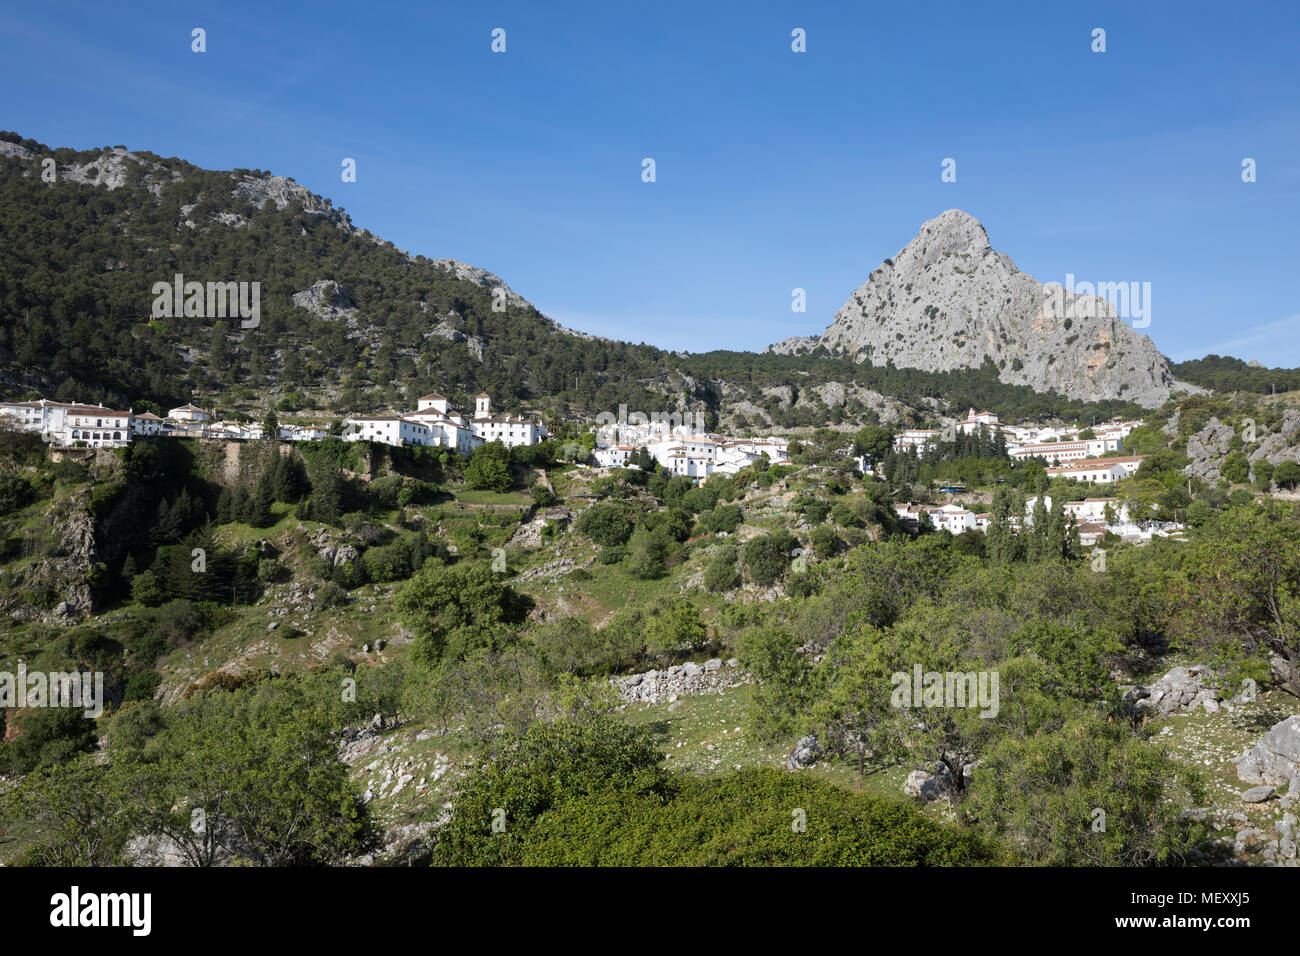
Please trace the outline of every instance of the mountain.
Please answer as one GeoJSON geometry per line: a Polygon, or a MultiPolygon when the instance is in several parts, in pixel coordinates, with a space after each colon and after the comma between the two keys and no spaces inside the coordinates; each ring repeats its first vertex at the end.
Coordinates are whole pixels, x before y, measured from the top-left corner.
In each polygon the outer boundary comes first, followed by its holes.
{"type": "Polygon", "coordinates": [[[556,416],[647,405],[646,383],[672,382],[674,365],[670,353],[576,333],[548,319],[492,272],[455,260],[411,255],[352,223],[345,211],[286,177],[259,170],[208,171],[185,161],[118,146],[91,150],[54,149],[14,133],[0,133],[0,392],[7,397],[48,397],[154,409],[193,400],[256,415],[269,403],[336,414],[400,407],[419,394],[437,390],[460,402],[483,390],[505,411],[542,403],[556,416]],[[256,327],[243,328],[239,317],[155,314],[155,283],[171,283],[178,273],[189,283],[260,283],[260,318],[256,327]]]}
{"type": "Polygon", "coordinates": [[[992,250],[985,227],[967,213],[953,208],[923,224],[917,236],[894,257],[884,261],[835,315],[832,325],[819,336],[790,338],[769,347],[768,352],[800,354],[821,350],[863,362],[938,372],[978,368],[991,359],[1001,381],[1086,401],[1121,399],[1150,408],[1162,404],[1174,390],[1199,390],[1176,380],[1169,365],[1149,337],[1133,330],[1104,298],[1088,295],[1077,296],[1055,284],[1044,285],[1017,269],[1009,256],[992,250]]]}
{"type": "Polygon", "coordinates": [[[11,132],[0,132],[0,397],[88,401],[157,412],[191,400],[227,415],[260,418],[268,408],[318,421],[409,406],[418,396],[436,390],[462,406],[484,390],[503,411],[542,412],[554,422],[587,420],[616,410],[703,412],[709,422],[733,428],[789,428],[919,422],[976,404],[1008,418],[1105,418],[1138,410],[1130,397],[1093,403],[1011,382],[990,362],[943,371],[852,362],[847,354],[676,353],[592,336],[558,326],[490,271],[451,259],[412,255],[353,223],[345,210],[286,177],[254,169],[206,170],[183,160],[119,146],[88,150],[49,147],[11,132]],[[256,328],[243,328],[240,319],[153,315],[155,282],[171,283],[177,273],[187,281],[260,283],[260,320],[256,328]]]}

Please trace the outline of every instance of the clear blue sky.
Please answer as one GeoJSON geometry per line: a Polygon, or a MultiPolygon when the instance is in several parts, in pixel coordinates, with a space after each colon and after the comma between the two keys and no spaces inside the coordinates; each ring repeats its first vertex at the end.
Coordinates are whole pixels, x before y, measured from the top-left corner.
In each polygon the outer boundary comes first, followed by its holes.
{"type": "Polygon", "coordinates": [[[584,331],[676,349],[758,349],[787,335],[819,332],[869,272],[945,208],[960,207],[984,222],[993,244],[1040,280],[1147,281],[1153,285],[1150,336],[1176,360],[1217,352],[1300,367],[1300,55],[1300,4],[1106,3],[594,3],[76,2],[12,5],[0,13],[6,92],[0,125],[54,146],[126,145],[216,168],[252,167],[287,175],[345,207],[356,223],[415,253],[460,259],[496,272],[546,314],[584,331]],[[1258,163],[1258,182],[1241,182],[1241,161],[1249,155],[1258,163]],[[342,158],[357,159],[357,183],[340,182],[342,158]],[[939,181],[944,157],[957,159],[957,183],[939,181]],[[807,312],[790,311],[792,288],[807,289],[807,312]],[[506,29],[507,53],[491,53],[491,30],[506,29]],[[207,30],[207,53],[189,50],[194,27],[207,30]],[[641,182],[642,158],[656,159],[657,183],[641,182]],[[1090,52],[1094,27],[1106,29],[1107,53],[1090,52]],[[795,27],[807,30],[807,53],[790,51],[795,27]]]}

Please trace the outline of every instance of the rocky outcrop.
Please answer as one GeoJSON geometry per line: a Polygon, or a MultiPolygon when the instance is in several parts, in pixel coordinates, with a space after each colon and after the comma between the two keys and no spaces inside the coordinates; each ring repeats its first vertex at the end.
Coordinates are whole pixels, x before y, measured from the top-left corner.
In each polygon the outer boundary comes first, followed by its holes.
{"type": "Polygon", "coordinates": [[[1085,400],[1125,399],[1151,408],[1162,404],[1176,388],[1192,392],[1201,390],[1175,381],[1167,361],[1147,336],[1134,330],[1104,297],[1066,292],[1059,283],[1044,285],[1017,269],[1010,257],[992,250],[984,227],[967,213],[952,209],[925,223],[916,238],[877,269],[836,314],[832,325],[816,339],[796,338],[771,346],[769,351],[794,355],[818,346],[861,362],[938,371],[979,367],[991,359],[1002,381],[1085,400]]]}
{"type": "Polygon", "coordinates": [[[506,304],[519,308],[529,308],[530,304],[515,292],[498,276],[484,269],[452,259],[434,259],[433,263],[448,271],[457,279],[470,282],[481,287],[491,290],[499,290],[506,304]]]}
{"type": "Polygon", "coordinates": [[[357,560],[360,555],[359,549],[350,543],[334,540],[325,529],[320,529],[309,539],[320,557],[324,559],[330,566],[337,567],[357,560]]]}
{"type": "Polygon", "coordinates": [[[1238,777],[1245,783],[1278,787],[1289,783],[1292,798],[1300,791],[1300,715],[1293,715],[1275,725],[1252,747],[1236,760],[1238,777]]]}
{"type": "Polygon", "coordinates": [[[1251,463],[1265,460],[1274,465],[1287,461],[1300,461],[1300,408],[1287,408],[1284,413],[1282,423],[1276,431],[1262,436],[1259,445],[1247,455],[1251,463]]]}
{"type": "Polygon", "coordinates": [[[48,510],[44,527],[40,529],[40,539],[32,546],[43,556],[34,561],[3,570],[4,589],[0,596],[0,612],[17,620],[48,617],[63,622],[92,612],[94,596],[90,582],[91,571],[100,558],[96,540],[96,521],[91,509],[91,493],[84,488],[57,498],[48,510]]]}
{"type": "MultiPolygon", "coordinates": [[[[951,768],[942,760],[937,762],[932,771],[914,770],[909,774],[904,783],[903,790],[905,794],[930,802],[952,793],[954,789],[954,780],[951,768]]],[[[969,787],[975,766],[973,762],[966,765],[962,770],[963,787],[969,787]]]]}
{"type": "Polygon", "coordinates": [[[1193,461],[1183,469],[1187,475],[1208,482],[1217,482],[1221,476],[1220,469],[1229,451],[1229,445],[1234,435],[1233,428],[1221,422],[1216,417],[1210,419],[1202,429],[1188,438],[1186,454],[1193,461]]]}
{"type": "Polygon", "coordinates": [[[255,865],[256,855],[231,821],[208,817],[206,825],[216,830],[209,851],[211,857],[199,864],[170,836],[155,834],[136,837],[128,841],[124,850],[124,855],[131,865],[139,867],[184,867],[198,865],[225,866],[242,866],[255,865]]]}
{"type": "Polygon", "coordinates": [[[282,210],[291,203],[298,202],[306,213],[324,217],[349,232],[357,232],[346,215],[334,209],[330,202],[311,192],[291,178],[270,174],[243,174],[230,194],[234,199],[247,201],[260,208],[269,201],[278,210],[282,210]]]}
{"type": "Polygon", "coordinates": [[[331,279],[323,279],[315,281],[310,288],[293,294],[291,298],[294,305],[305,309],[328,321],[345,321],[352,327],[356,326],[357,311],[346,289],[339,283],[331,279]]]}

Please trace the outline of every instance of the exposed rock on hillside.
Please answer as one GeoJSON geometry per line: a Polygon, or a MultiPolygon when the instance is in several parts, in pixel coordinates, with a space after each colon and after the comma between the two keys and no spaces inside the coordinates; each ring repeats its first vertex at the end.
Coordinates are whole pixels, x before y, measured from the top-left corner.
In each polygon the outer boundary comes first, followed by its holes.
{"type": "Polygon", "coordinates": [[[1210,482],[1218,481],[1221,476],[1220,469],[1229,451],[1229,446],[1234,434],[1233,428],[1220,422],[1217,418],[1212,418],[1200,431],[1188,437],[1186,455],[1193,460],[1185,469],[1186,475],[1210,482]]]}
{"type": "Polygon", "coordinates": [[[1246,783],[1279,787],[1289,782],[1292,789],[1300,788],[1300,715],[1293,715],[1275,725],[1250,749],[1237,760],[1237,776],[1246,783]]]}
{"type": "Polygon", "coordinates": [[[315,282],[309,289],[295,293],[291,297],[293,304],[306,309],[330,321],[344,320],[355,326],[356,309],[346,289],[336,281],[328,279],[322,279],[315,282]]]}
{"type": "Polygon", "coordinates": [[[980,367],[991,358],[1002,381],[1085,400],[1124,399],[1152,408],[1166,400],[1174,389],[1199,390],[1175,381],[1168,364],[1148,336],[1133,330],[1103,297],[1071,294],[1054,283],[1045,286],[1018,269],[1007,255],[993,251],[983,226],[968,214],[954,208],[925,223],[914,240],[880,266],[835,315],[833,324],[820,336],[791,338],[770,347],[769,351],[793,355],[820,346],[858,361],[938,371],[980,367]]]}
{"type": "Polygon", "coordinates": [[[1266,460],[1275,465],[1287,461],[1300,461],[1300,409],[1288,408],[1284,413],[1282,424],[1278,430],[1270,434],[1262,436],[1259,446],[1252,451],[1248,457],[1252,464],[1261,460],[1266,460]]]}

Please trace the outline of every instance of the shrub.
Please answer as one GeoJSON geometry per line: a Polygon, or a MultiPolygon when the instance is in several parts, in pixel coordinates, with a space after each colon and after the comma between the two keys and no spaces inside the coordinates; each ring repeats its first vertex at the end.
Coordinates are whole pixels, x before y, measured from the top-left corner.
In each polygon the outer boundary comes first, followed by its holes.
{"type": "Polygon", "coordinates": [[[1300,482],[1300,465],[1293,461],[1284,461],[1275,467],[1272,478],[1279,488],[1289,490],[1294,489],[1300,482]]]}
{"type": "Polygon", "coordinates": [[[1220,468],[1220,472],[1225,479],[1235,484],[1247,482],[1250,472],[1250,464],[1244,453],[1238,450],[1230,453],[1225,459],[1220,468]]]}
{"type": "Polygon", "coordinates": [[[628,548],[621,546],[604,547],[598,554],[598,561],[603,565],[610,565],[617,564],[624,560],[628,554],[628,548]]]}
{"type": "Polygon", "coordinates": [[[135,576],[132,582],[132,597],[135,602],[148,607],[155,607],[163,603],[166,598],[166,594],[152,570],[148,570],[135,576]]]}
{"type": "Polygon", "coordinates": [[[839,539],[831,525],[819,524],[813,528],[810,537],[811,544],[818,557],[823,558],[828,557],[836,553],[840,543],[839,539]]]}
{"type": "Polygon", "coordinates": [[[332,581],[327,581],[316,588],[314,604],[319,609],[325,609],[345,605],[348,600],[346,591],[338,584],[332,581]]]}
{"type": "Polygon", "coordinates": [[[578,519],[577,526],[579,531],[596,543],[605,546],[623,545],[630,539],[633,529],[633,521],[626,508],[612,502],[595,504],[585,510],[578,519]]]}
{"type": "Polygon", "coordinates": [[[717,555],[710,560],[705,569],[703,580],[704,587],[710,592],[717,593],[734,589],[740,585],[740,574],[735,561],[734,548],[729,556],[717,555]]]}
{"type": "Polygon", "coordinates": [[[124,693],[124,701],[140,701],[152,699],[162,682],[162,676],[155,670],[138,671],[127,681],[124,693]]]}
{"type": "Polygon", "coordinates": [[[710,514],[706,530],[716,533],[722,532],[731,533],[738,527],[742,520],[743,514],[741,506],[734,505],[725,505],[715,508],[710,514]]]}
{"type": "Polygon", "coordinates": [[[742,561],[752,581],[756,584],[763,587],[769,586],[777,581],[788,567],[791,552],[797,544],[797,540],[786,531],[777,531],[766,535],[751,539],[745,543],[742,552],[742,561]]]}

